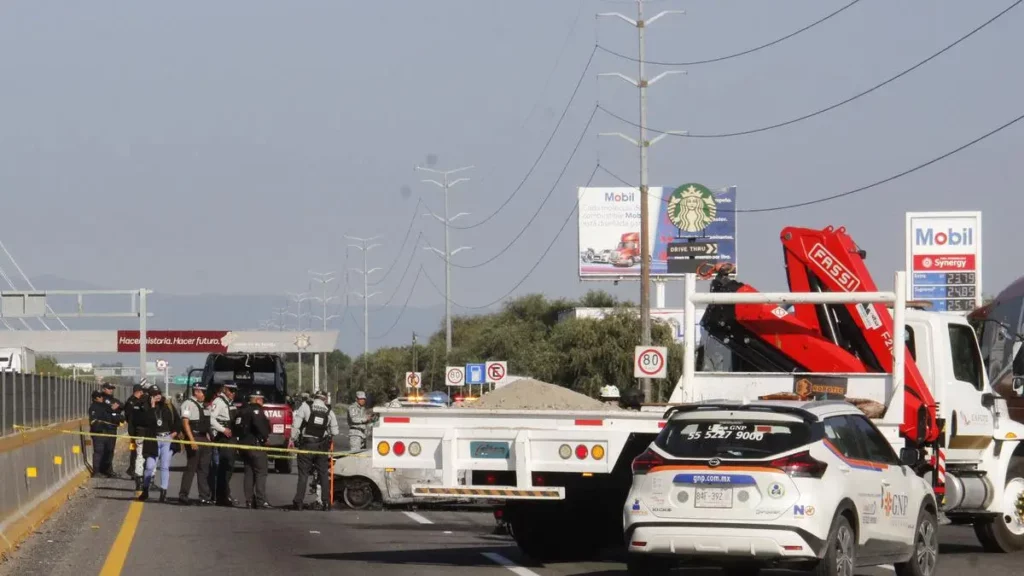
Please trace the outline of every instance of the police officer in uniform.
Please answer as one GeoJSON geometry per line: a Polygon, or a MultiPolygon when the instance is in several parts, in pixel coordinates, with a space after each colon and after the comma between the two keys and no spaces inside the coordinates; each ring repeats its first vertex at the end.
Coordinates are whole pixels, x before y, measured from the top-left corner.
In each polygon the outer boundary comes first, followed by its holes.
{"type": "MultiPolygon", "coordinates": [[[[125,407],[125,417],[128,435],[133,438],[138,437],[138,430],[136,424],[140,417],[140,413],[146,406],[143,400],[144,390],[144,386],[140,383],[133,386],[132,395],[126,400],[125,407]]],[[[129,458],[129,463],[127,473],[133,480],[141,476],[136,471],[138,455],[141,450],[142,440],[137,441],[133,439],[131,442],[132,448],[129,458]]]]}
{"type": "Polygon", "coordinates": [[[180,410],[182,439],[188,442],[185,446],[187,461],[186,468],[182,476],[178,500],[181,505],[190,505],[189,495],[194,477],[198,479],[199,504],[206,505],[212,504],[212,497],[209,482],[209,475],[212,453],[212,448],[207,445],[198,445],[197,442],[209,443],[210,421],[209,411],[205,406],[205,386],[199,382],[193,385],[191,397],[182,401],[180,410]]]}
{"type": "Polygon", "coordinates": [[[330,510],[330,496],[329,457],[326,452],[329,451],[333,437],[340,432],[335,414],[326,405],[326,394],[318,390],[311,407],[303,404],[293,416],[293,426],[291,436],[292,443],[301,450],[323,452],[322,454],[305,454],[300,452],[297,456],[298,478],[297,487],[293,503],[294,510],[302,510],[305,497],[306,485],[311,469],[315,467],[318,473],[321,485],[321,510],[330,510]]]}
{"type": "Polygon", "coordinates": [[[356,402],[350,405],[347,412],[349,428],[349,433],[350,451],[356,451],[363,450],[366,437],[367,425],[370,420],[366,407],[366,395],[364,391],[357,391],[356,396],[356,402]]]}
{"type": "MultiPolygon", "coordinates": [[[[219,444],[236,444],[234,427],[237,417],[234,402],[237,385],[230,381],[223,384],[221,391],[211,405],[210,420],[210,425],[214,435],[214,441],[219,444]]],[[[219,457],[217,469],[215,494],[217,506],[233,507],[237,502],[231,498],[230,489],[230,481],[233,471],[236,449],[225,446],[218,447],[219,457]]]]}
{"type": "Polygon", "coordinates": [[[244,464],[244,489],[247,506],[256,509],[266,509],[273,508],[266,502],[266,481],[269,470],[267,452],[258,448],[265,446],[271,432],[271,424],[262,407],[264,400],[261,390],[255,389],[249,394],[249,403],[238,412],[239,424],[237,428],[240,445],[257,448],[258,449],[243,449],[241,456],[244,464]]]}
{"type": "MultiPolygon", "coordinates": [[[[108,382],[102,384],[101,388],[103,401],[110,408],[112,421],[115,425],[113,429],[110,433],[117,434],[117,429],[124,420],[124,413],[120,401],[112,395],[116,387],[112,384],[108,382]]],[[[99,469],[102,474],[110,478],[119,478],[113,469],[114,446],[116,443],[116,438],[107,438],[111,446],[110,449],[104,452],[105,459],[99,465],[99,469]]]]}
{"type": "MultiPolygon", "coordinates": [[[[90,432],[96,434],[115,434],[117,429],[117,421],[110,407],[106,403],[103,392],[96,390],[91,393],[92,402],[88,411],[90,423],[90,432]]],[[[92,438],[93,444],[93,468],[92,477],[103,475],[109,477],[113,477],[111,472],[102,467],[112,456],[116,439],[111,437],[103,436],[96,436],[92,438]]]]}

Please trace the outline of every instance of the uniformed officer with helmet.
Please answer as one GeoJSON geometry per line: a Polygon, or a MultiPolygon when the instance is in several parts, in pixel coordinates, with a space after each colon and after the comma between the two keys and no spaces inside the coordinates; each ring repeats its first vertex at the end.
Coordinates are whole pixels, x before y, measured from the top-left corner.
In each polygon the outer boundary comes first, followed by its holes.
{"type": "Polygon", "coordinates": [[[271,424],[262,407],[264,400],[261,390],[255,389],[249,394],[249,403],[238,412],[238,425],[236,429],[239,436],[239,442],[243,447],[242,457],[244,465],[244,489],[247,506],[256,509],[272,508],[266,501],[266,481],[268,473],[268,456],[266,451],[259,449],[264,447],[271,433],[271,424]]]}
{"type": "Polygon", "coordinates": [[[326,405],[327,395],[319,390],[315,395],[312,406],[303,405],[293,414],[293,426],[291,436],[292,443],[300,450],[321,452],[317,454],[308,454],[300,452],[297,456],[298,480],[293,506],[297,510],[301,510],[305,499],[306,485],[311,469],[315,467],[319,476],[321,487],[321,509],[330,510],[330,494],[329,457],[327,453],[330,449],[333,437],[339,434],[338,422],[334,414],[326,405]]]}
{"type": "Polygon", "coordinates": [[[193,480],[197,478],[199,495],[198,503],[205,505],[212,504],[212,495],[209,480],[209,474],[213,448],[204,444],[210,442],[210,412],[204,405],[206,388],[202,383],[195,383],[192,388],[192,396],[184,400],[181,404],[180,412],[182,433],[181,438],[188,443],[185,447],[187,462],[179,490],[179,503],[183,505],[191,504],[189,497],[193,480]]]}
{"type": "MultiPolygon", "coordinates": [[[[214,435],[214,441],[219,444],[235,444],[236,440],[233,428],[236,420],[236,408],[234,402],[237,386],[232,380],[223,384],[220,393],[211,405],[210,416],[210,425],[214,435]]],[[[219,458],[217,469],[215,495],[217,506],[233,507],[237,502],[231,497],[230,488],[230,480],[233,472],[236,450],[227,446],[218,446],[219,458]]]]}
{"type": "Polygon", "coordinates": [[[367,412],[366,403],[366,393],[363,391],[356,391],[356,402],[350,405],[347,413],[349,428],[349,433],[350,451],[356,451],[363,450],[365,445],[367,426],[370,420],[370,416],[367,412]]]}

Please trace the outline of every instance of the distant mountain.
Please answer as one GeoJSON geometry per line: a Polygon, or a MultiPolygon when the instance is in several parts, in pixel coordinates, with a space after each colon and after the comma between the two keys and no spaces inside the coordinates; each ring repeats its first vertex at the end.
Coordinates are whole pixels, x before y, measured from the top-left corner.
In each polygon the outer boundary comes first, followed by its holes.
{"type": "MultiPolygon", "coordinates": [[[[148,329],[212,329],[257,330],[262,322],[271,318],[272,310],[285,304],[281,295],[234,295],[224,294],[178,295],[156,293],[147,298],[147,310],[155,315],[149,319],[148,329]]],[[[444,305],[422,308],[408,307],[395,322],[402,309],[398,306],[370,308],[371,336],[384,332],[394,324],[394,328],[380,338],[370,340],[370,348],[408,344],[414,331],[420,336],[432,334],[443,326],[444,305]]],[[[334,319],[328,327],[341,330],[338,348],[354,356],[363,352],[362,308],[358,307],[342,318],[334,319]]],[[[86,295],[84,299],[84,312],[129,312],[133,309],[130,295],[86,295]]],[[[65,322],[72,329],[137,329],[137,320],[131,318],[117,319],[82,319],[66,318],[65,322]]],[[[32,280],[38,290],[104,290],[105,288],[50,275],[42,275],[32,280]]],[[[78,304],[72,296],[53,296],[47,300],[56,313],[75,310],[78,304]]],[[[61,326],[55,320],[47,320],[52,329],[61,326]]],[[[29,321],[37,329],[43,328],[37,322],[29,321]]],[[[341,310],[333,310],[330,314],[339,314],[341,310]]],[[[294,319],[289,323],[294,326],[294,319]]]]}

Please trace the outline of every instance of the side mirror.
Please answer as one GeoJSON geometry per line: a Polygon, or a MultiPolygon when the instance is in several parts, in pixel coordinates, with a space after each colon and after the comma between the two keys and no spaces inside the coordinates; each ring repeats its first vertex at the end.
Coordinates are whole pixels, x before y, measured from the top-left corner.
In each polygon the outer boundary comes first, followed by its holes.
{"type": "Polygon", "coordinates": [[[905,447],[900,450],[899,459],[902,466],[912,467],[918,464],[920,458],[920,454],[918,450],[913,448],[905,447]]]}

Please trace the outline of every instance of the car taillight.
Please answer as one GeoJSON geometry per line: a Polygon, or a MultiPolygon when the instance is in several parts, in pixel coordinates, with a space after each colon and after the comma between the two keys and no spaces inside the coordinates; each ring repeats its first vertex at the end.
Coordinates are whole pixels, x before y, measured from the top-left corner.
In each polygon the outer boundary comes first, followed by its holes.
{"type": "Polygon", "coordinates": [[[403,442],[399,441],[393,444],[393,453],[397,456],[402,456],[405,452],[405,446],[403,442]]]}
{"type": "Polygon", "coordinates": [[[770,464],[771,467],[779,469],[793,477],[821,478],[827,468],[827,463],[818,460],[814,458],[807,452],[802,452],[773,460],[770,464]]]}
{"type": "Polygon", "coordinates": [[[650,449],[647,450],[634,459],[631,466],[633,474],[645,474],[653,468],[664,464],[666,460],[650,449]]]}
{"type": "Polygon", "coordinates": [[[293,414],[291,409],[286,407],[283,411],[283,418],[284,424],[286,431],[290,431],[293,423],[293,414]]]}

